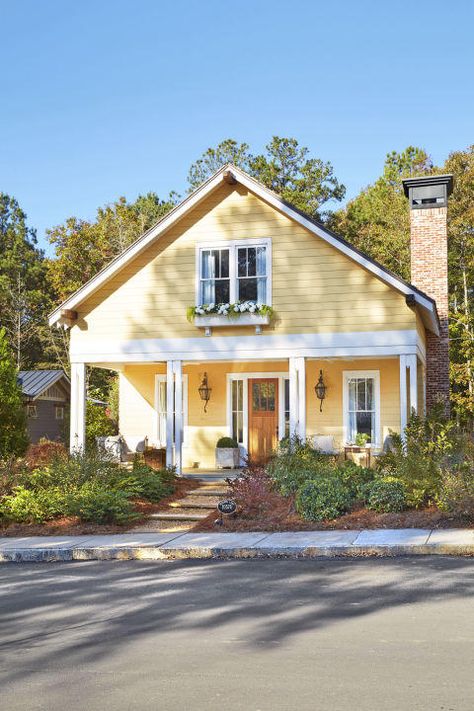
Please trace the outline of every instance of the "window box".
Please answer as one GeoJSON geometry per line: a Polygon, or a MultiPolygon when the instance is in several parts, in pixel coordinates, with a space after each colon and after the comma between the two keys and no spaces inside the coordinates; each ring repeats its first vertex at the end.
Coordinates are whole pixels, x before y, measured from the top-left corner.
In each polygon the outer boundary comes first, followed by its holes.
{"type": "Polygon", "coordinates": [[[242,313],[229,316],[219,314],[199,315],[195,315],[194,319],[194,323],[198,328],[221,327],[244,326],[259,326],[268,325],[270,322],[270,314],[260,315],[262,314],[242,313]]]}

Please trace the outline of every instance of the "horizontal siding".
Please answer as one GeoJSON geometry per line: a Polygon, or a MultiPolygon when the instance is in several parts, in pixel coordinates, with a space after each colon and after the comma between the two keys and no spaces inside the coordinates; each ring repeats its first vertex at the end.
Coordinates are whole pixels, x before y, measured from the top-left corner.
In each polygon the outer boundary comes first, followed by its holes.
{"type": "MultiPolygon", "coordinates": [[[[273,276],[273,304],[277,317],[268,332],[282,334],[309,332],[336,332],[409,329],[415,327],[415,314],[406,306],[404,297],[322,240],[243,189],[224,186],[171,229],[80,306],[78,325],[72,329],[71,340],[84,342],[91,338],[112,336],[117,339],[171,337],[204,337],[202,331],[186,321],[186,308],[195,302],[195,244],[202,242],[222,243],[234,239],[268,237],[272,238],[273,276]]],[[[225,336],[253,334],[252,328],[230,327],[213,331],[225,336]]]]}

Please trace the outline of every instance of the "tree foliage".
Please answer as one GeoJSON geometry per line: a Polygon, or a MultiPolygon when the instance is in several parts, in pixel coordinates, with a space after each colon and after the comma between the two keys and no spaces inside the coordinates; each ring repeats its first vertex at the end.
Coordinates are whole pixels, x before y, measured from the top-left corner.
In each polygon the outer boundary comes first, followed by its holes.
{"type": "Polygon", "coordinates": [[[243,169],[294,206],[314,218],[319,219],[323,217],[320,210],[323,205],[332,200],[340,201],[345,196],[345,188],[335,176],[332,164],[317,158],[312,158],[308,148],[300,146],[296,139],[274,136],[262,154],[254,155],[250,153],[248,144],[244,143],[238,144],[234,139],[226,139],[215,148],[210,148],[191,166],[188,177],[191,190],[195,189],[223,165],[230,162],[243,169]]]}
{"type": "Polygon", "coordinates": [[[51,306],[51,288],[47,278],[46,263],[43,252],[38,248],[35,230],[27,226],[27,216],[20,207],[16,199],[5,193],[0,193],[0,304],[1,322],[5,329],[15,356],[15,361],[18,368],[26,368],[41,360],[44,351],[42,341],[45,329],[45,318],[51,306]]]}
{"type": "Polygon", "coordinates": [[[22,392],[17,380],[18,373],[7,338],[5,328],[0,328],[0,459],[13,455],[20,455],[25,452],[28,442],[26,427],[26,414],[22,399],[22,392]]]}
{"type": "Polygon", "coordinates": [[[64,300],[98,272],[112,259],[119,254],[159,220],[175,205],[177,196],[174,192],[165,200],[161,200],[155,193],[151,192],[130,203],[123,196],[113,203],[98,209],[95,221],[88,221],[74,217],[68,218],[65,223],[48,231],[49,240],[55,249],[55,258],[49,261],[49,278],[59,301],[64,300]]]}

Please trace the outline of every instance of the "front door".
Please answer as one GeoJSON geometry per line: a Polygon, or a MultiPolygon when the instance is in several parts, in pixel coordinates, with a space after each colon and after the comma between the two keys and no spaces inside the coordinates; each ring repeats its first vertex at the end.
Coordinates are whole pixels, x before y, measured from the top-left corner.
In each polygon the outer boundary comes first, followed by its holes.
{"type": "Polygon", "coordinates": [[[261,378],[257,379],[249,379],[249,391],[248,395],[249,409],[249,458],[254,463],[265,464],[275,450],[278,442],[278,379],[268,378],[261,378]]]}

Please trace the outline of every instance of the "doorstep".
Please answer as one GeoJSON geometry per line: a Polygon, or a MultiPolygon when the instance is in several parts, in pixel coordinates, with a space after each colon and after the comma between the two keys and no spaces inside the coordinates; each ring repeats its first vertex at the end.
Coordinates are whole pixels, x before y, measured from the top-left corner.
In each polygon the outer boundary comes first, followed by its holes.
{"type": "Polygon", "coordinates": [[[474,529],[375,529],[362,531],[348,530],[282,532],[202,533],[139,533],[86,536],[0,538],[0,562],[52,562],[90,560],[156,560],[226,558],[297,558],[426,555],[474,555],[474,529]]]}

